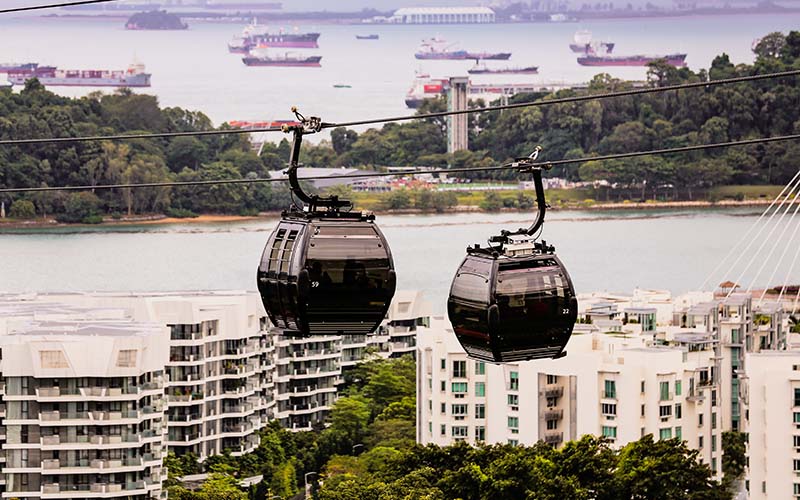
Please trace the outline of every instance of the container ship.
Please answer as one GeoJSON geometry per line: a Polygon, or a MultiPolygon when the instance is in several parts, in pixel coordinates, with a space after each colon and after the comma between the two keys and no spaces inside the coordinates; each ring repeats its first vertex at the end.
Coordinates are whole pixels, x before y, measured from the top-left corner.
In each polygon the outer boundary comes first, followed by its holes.
{"type": "Polygon", "coordinates": [[[140,63],[134,63],[129,66],[127,70],[64,70],[53,67],[46,67],[40,66],[31,71],[8,72],[8,81],[14,85],[24,85],[26,81],[35,78],[44,86],[106,87],[151,87],[151,74],[145,72],[145,66],[140,63]]]}
{"type": "Polygon", "coordinates": [[[538,74],[538,68],[537,66],[502,68],[489,68],[484,64],[477,64],[467,71],[470,74],[538,74]]]}
{"type": "Polygon", "coordinates": [[[246,27],[240,36],[235,37],[233,41],[229,42],[228,47],[230,53],[246,54],[260,45],[265,45],[270,47],[285,48],[318,48],[318,39],[321,33],[285,33],[281,31],[278,33],[268,33],[263,31],[259,32],[257,25],[253,24],[246,27]]]}
{"type": "Polygon", "coordinates": [[[645,66],[653,62],[660,60],[664,60],[668,64],[677,67],[682,67],[686,66],[685,59],[687,54],[676,53],[667,55],[657,56],[636,55],[628,56],[604,56],[589,54],[578,57],[577,61],[580,65],[587,66],[645,66]]]}
{"type": "Polygon", "coordinates": [[[415,59],[428,60],[463,60],[467,59],[486,60],[507,60],[511,57],[511,53],[470,52],[465,50],[453,50],[452,48],[455,44],[448,45],[445,40],[437,38],[424,39],[415,55],[415,59]]]}
{"type": "Polygon", "coordinates": [[[288,67],[320,67],[321,56],[309,56],[305,57],[294,55],[290,53],[284,53],[286,54],[274,56],[250,54],[242,59],[244,64],[248,66],[265,66],[288,67]]]}
{"type": "Polygon", "coordinates": [[[570,44],[570,48],[574,53],[595,54],[603,53],[606,54],[611,54],[615,46],[615,43],[602,41],[594,42],[592,39],[592,33],[587,30],[581,30],[576,32],[573,39],[574,43],[570,44]]]}
{"type": "Polygon", "coordinates": [[[16,73],[21,72],[32,72],[38,68],[38,63],[26,63],[22,64],[18,63],[0,63],[0,73],[10,73],[12,72],[16,73]]]}

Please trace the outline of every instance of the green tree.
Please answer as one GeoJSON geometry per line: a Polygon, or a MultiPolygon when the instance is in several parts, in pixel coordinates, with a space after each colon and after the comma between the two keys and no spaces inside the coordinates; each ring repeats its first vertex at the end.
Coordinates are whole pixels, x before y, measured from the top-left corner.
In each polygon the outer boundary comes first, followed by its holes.
{"type": "Polygon", "coordinates": [[[64,213],[60,214],[57,218],[60,222],[74,223],[85,222],[95,222],[100,213],[100,200],[95,194],[88,192],[77,192],[69,195],[66,200],[64,209],[64,213]]]}
{"type": "Polygon", "coordinates": [[[383,204],[386,209],[394,210],[395,209],[405,209],[411,207],[411,198],[407,190],[403,189],[391,191],[388,195],[383,198],[383,204]]]}
{"type": "Polygon", "coordinates": [[[503,206],[501,198],[499,194],[493,191],[486,191],[483,199],[480,203],[480,209],[488,211],[498,211],[503,206]]]}
{"type": "Polygon", "coordinates": [[[722,445],[723,453],[722,460],[723,484],[733,495],[736,483],[740,480],[744,474],[747,463],[746,452],[746,434],[734,431],[725,431],[722,435],[722,445]]]}
{"type": "Polygon", "coordinates": [[[9,211],[9,216],[13,218],[22,219],[31,219],[35,217],[35,209],[34,205],[31,201],[23,199],[15,200],[11,205],[9,211]]]}

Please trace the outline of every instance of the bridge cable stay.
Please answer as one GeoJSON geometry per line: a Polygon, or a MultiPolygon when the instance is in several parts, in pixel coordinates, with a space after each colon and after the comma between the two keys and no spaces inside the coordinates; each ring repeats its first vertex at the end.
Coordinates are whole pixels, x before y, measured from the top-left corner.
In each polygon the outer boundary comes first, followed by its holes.
{"type": "MultiPolygon", "coordinates": [[[[772,271],[768,279],[766,280],[764,288],[759,298],[759,303],[762,303],[771,283],[772,283],[788,251],[789,247],[795,236],[800,225],[800,224],[794,224],[794,228],[789,239],[784,246],[780,257],[772,267],[772,271]]],[[[800,195],[800,190],[792,203],[795,207],[793,212],[786,224],[785,224],[781,233],[766,259],[762,263],[762,269],[771,258],[773,253],[782,242],[787,231],[792,224],[796,220],[795,218],[800,208],[800,203],[797,203],[797,196],[800,195]]],[[[791,276],[791,268],[784,279],[784,286],[791,276]]],[[[755,281],[754,279],[747,291],[749,291],[755,281]]],[[[757,275],[760,276],[761,268],[757,275]]]]}
{"type": "Polygon", "coordinates": [[[723,266],[727,263],[729,258],[734,255],[739,248],[745,241],[751,241],[747,238],[756,227],[760,227],[760,222],[790,187],[800,176],[800,169],[798,171],[791,180],[787,183],[779,194],[774,198],[770,204],[761,214],[758,218],[748,229],[735,245],[731,248],[723,259],[719,261],[712,271],[708,274],[706,278],[700,286],[698,290],[704,290],[710,281],[723,266]]]}
{"type": "MultiPolygon", "coordinates": [[[[788,199],[800,185],[800,183],[795,183],[792,188],[782,200],[778,206],[766,222],[737,259],[731,268],[735,269],[737,265],[743,256],[748,255],[756,256],[759,255],[786,214],[791,206],[791,203],[786,203],[788,199]],[[785,203],[788,206],[775,224],[773,225],[773,220],[783,207],[785,203]],[[753,254],[749,252],[752,245],[760,239],[761,243],[758,248],[753,254]],[[772,224],[772,228],[765,237],[761,238],[761,233],[772,224]]],[[[751,257],[742,271],[734,282],[735,283],[741,282],[747,272],[755,261],[754,257],[751,257]]],[[[732,286],[726,295],[725,299],[729,298],[731,294],[735,291],[736,286],[732,286]]],[[[795,194],[795,200],[798,197],[795,194]]]]}

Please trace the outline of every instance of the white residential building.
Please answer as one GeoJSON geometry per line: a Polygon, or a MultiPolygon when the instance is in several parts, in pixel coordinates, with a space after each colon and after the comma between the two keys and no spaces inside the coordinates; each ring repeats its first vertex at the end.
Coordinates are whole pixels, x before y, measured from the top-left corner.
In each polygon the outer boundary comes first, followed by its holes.
{"type": "Polygon", "coordinates": [[[0,438],[0,490],[3,498],[51,499],[104,498],[144,499],[160,497],[165,473],[162,469],[166,432],[165,366],[169,353],[167,329],[152,323],[133,322],[118,310],[86,310],[65,306],[33,304],[26,301],[7,300],[0,303],[0,372],[3,381],[0,438]]]}
{"type": "Polygon", "coordinates": [[[763,350],[756,353],[746,353],[745,358],[747,373],[743,387],[742,398],[746,416],[744,430],[748,436],[747,450],[748,455],[747,480],[750,499],[756,500],[769,499],[800,498],[800,355],[795,351],[777,351],[763,350]]]}

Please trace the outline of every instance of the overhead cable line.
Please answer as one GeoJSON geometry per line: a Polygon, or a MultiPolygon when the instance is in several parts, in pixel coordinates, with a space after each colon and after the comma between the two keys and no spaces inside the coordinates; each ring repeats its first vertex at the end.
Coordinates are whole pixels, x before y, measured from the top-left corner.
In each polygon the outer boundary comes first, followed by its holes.
{"type": "Polygon", "coordinates": [[[530,102],[525,102],[502,105],[481,107],[477,108],[410,115],[335,123],[323,123],[322,128],[344,127],[431,118],[491,111],[507,110],[520,108],[588,101],[598,99],[633,96],[660,92],[682,90],[696,88],[754,81],[800,75],[800,69],[781,72],[737,77],[716,80],[686,83],[660,87],[650,87],[626,90],[622,91],[583,95],[530,102]]]}
{"type": "MultiPolygon", "coordinates": [[[[424,174],[486,172],[517,169],[522,170],[533,168],[549,168],[555,166],[585,163],[593,161],[603,161],[655,155],[663,155],[750,145],[790,141],[800,139],[800,134],[705,144],[653,150],[612,154],[599,156],[538,162],[531,163],[527,158],[521,159],[501,165],[486,167],[460,168],[422,170],[418,169],[398,172],[378,172],[343,174],[334,177],[326,176],[310,176],[297,178],[301,181],[382,177],[424,174]]],[[[130,184],[51,186],[0,189],[0,194],[58,191],[74,191],[141,188],[152,187],[170,187],[239,184],[287,182],[288,178],[246,178],[242,179],[231,179],[161,182],[130,184]]]]}
{"type": "Polygon", "coordinates": [[[0,14],[39,10],[67,7],[83,5],[106,3],[114,2],[118,0],[78,0],[78,1],[39,5],[4,9],[0,9],[0,14]]]}
{"type": "MultiPolygon", "coordinates": [[[[712,87],[730,84],[782,78],[800,75],[800,70],[787,71],[681,84],[661,87],[651,87],[613,92],[590,94],[552,99],[529,101],[504,105],[490,106],[453,111],[448,111],[344,122],[334,123],[321,123],[321,129],[424,119],[439,117],[532,107],[607,99],[704,87],[712,87]]],[[[12,139],[0,140],[0,146],[27,145],[55,143],[88,142],[120,140],[147,139],[256,133],[284,131],[282,127],[266,127],[247,129],[228,129],[208,131],[175,132],[136,134],[119,134],[113,135],[48,138],[12,139]]]]}

